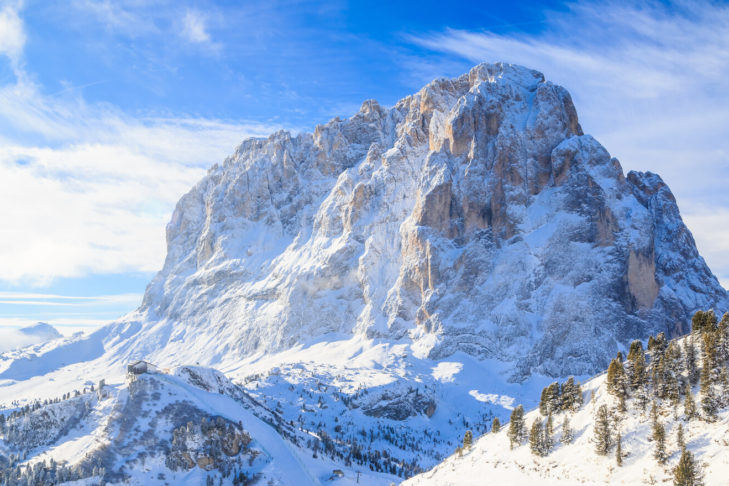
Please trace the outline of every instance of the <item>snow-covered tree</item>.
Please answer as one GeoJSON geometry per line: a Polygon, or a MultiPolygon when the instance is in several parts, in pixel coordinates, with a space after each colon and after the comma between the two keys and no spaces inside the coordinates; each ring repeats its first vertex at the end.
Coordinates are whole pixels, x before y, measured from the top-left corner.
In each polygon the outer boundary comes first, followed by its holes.
{"type": "Polygon", "coordinates": [[[681,455],[679,462],[673,470],[674,478],[673,482],[674,486],[703,486],[703,478],[700,470],[691,452],[684,448],[681,455]]]}
{"type": "Polygon", "coordinates": [[[612,447],[613,441],[611,433],[610,415],[607,406],[604,404],[598,408],[595,419],[594,428],[594,434],[593,441],[595,445],[595,450],[598,455],[607,455],[612,447]]]}

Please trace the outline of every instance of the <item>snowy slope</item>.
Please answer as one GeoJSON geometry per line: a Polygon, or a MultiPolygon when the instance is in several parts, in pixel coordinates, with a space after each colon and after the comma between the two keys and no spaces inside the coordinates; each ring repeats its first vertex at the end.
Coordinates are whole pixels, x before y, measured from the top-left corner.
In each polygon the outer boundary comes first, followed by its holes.
{"type": "MultiPolygon", "coordinates": [[[[654,457],[655,443],[652,439],[651,405],[643,411],[635,398],[628,399],[626,413],[616,412],[618,400],[606,390],[606,375],[602,374],[583,384],[584,405],[576,413],[562,412],[554,415],[554,449],[545,457],[539,457],[531,452],[528,441],[511,450],[507,423],[498,434],[487,433],[475,442],[472,448],[461,455],[454,454],[432,470],[405,481],[402,486],[426,485],[431,486],[462,486],[492,484],[526,485],[533,484],[556,486],[580,484],[589,485],[624,484],[629,485],[652,484],[673,484],[673,469],[681,454],[677,439],[678,424],[682,424],[687,449],[691,451],[703,470],[705,486],[726,485],[729,477],[729,395],[723,395],[724,404],[715,422],[708,422],[699,418],[687,419],[682,403],[676,408],[664,400],[658,400],[659,421],[665,426],[668,458],[666,464],[659,464],[654,457]],[[606,457],[595,453],[594,424],[597,410],[603,404],[607,405],[616,421],[610,421],[613,440],[618,431],[622,436],[623,465],[617,466],[614,447],[606,457]],[[575,440],[570,444],[559,444],[564,416],[569,417],[575,440]]],[[[537,409],[525,414],[527,430],[535,419],[546,421],[537,409]]],[[[701,395],[697,384],[692,391],[699,411],[701,395]]]]}
{"type": "MultiPolygon", "coordinates": [[[[312,459],[309,452],[295,445],[296,439],[284,439],[283,422],[274,423],[270,415],[262,414],[270,423],[261,419],[252,411],[257,405],[243,390],[212,369],[188,367],[166,373],[145,374],[118,385],[105,385],[95,390],[91,386],[49,403],[31,405],[29,410],[19,409],[12,414],[6,413],[5,425],[0,428],[0,458],[13,462],[1,464],[5,473],[19,466],[32,469],[34,464],[54,462],[63,466],[66,478],[96,481],[103,475],[110,484],[204,484],[208,476],[229,485],[239,475],[264,483],[293,486],[319,486],[332,475],[333,469],[341,469],[346,474],[336,484],[347,485],[356,482],[357,471],[337,464],[324,458],[312,459]]],[[[397,477],[364,470],[362,478],[369,484],[391,484],[397,477]]],[[[63,474],[54,478],[61,483],[63,474]]]]}

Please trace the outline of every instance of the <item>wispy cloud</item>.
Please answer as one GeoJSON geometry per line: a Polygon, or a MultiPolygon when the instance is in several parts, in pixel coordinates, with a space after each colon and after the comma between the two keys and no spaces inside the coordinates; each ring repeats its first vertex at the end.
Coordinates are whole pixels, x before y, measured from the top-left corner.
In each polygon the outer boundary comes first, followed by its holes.
{"type": "Polygon", "coordinates": [[[23,24],[18,12],[22,5],[18,0],[14,2],[0,2],[0,56],[6,56],[10,61],[14,71],[18,70],[22,52],[26,37],[24,31],[23,24]]]}
{"type": "MultiPolygon", "coordinates": [[[[468,63],[504,61],[521,64],[540,70],[551,80],[568,88],[573,96],[585,131],[594,134],[628,169],[649,170],[660,173],[673,190],[701,251],[725,285],[729,282],[729,252],[719,242],[726,241],[726,211],[715,211],[716,207],[729,208],[729,143],[729,97],[725,95],[729,87],[729,5],[716,3],[679,1],[669,4],[654,2],[602,2],[569,4],[564,10],[546,13],[543,29],[536,34],[451,30],[409,37],[415,44],[446,55],[446,63],[458,57],[468,63]]],[[[430,59],[422,69],[432,69],[430,59]]]]}
{"type": "MultiPolygon", "coordinates": [[[[223,159],[244,138],[267,134],[280,127],[251,123],[231,122],[191,117],[132,117],[107,104],[89,104],[76,92],[64,97],[48,96],[25,75],[0,88],[0,205],[5,208],[0,240],[0,281],[44,285],[56,277],[72,277],[95,273],[109,273],[133,271],[151,272],[161,267],[165,251],[164,225],[178,198],[204,175],[207,167],[223,159]]],[[[0,50],[0,57],[22,60],[22,43],[0,50]]],[[[19,18],[15,10],[7,16],[15,23],[19,18]]]]}
{"type": "Polygon", "coordinates": [[[201,45],[214,50],[220,48],[220,44],[213,41],[208,31],[207,23],[207,19],[203,13],[193,10],[187,10],[182,20],[182,29],[181,33],[184,39],[191,43],[201,45]]]}
{"type": "Polygon", "coordinates": [[[0,304],[11,305],[36,306],[53,306],[84,307],[115,304],[128,304],[131,306],[139,304],[142,299],[142,294],[134,293],[92,296],[66,296],[53,294],[18,292],[0,292],[0,304]]]}
{"type": "Polygon", "coordinates": [[[143,5],[138,2],[130,2],[118,0],[113,1],[109,0],[73,0],[72,4],[74,8],[81,12],[83,12],[85,16],[95,18],[100,22],[109,30],[122,33],[131,37],[135,37],[152,33],[157,33],[159,30],[154,21],[154,17],[149,15],[146,10],[140,11],[132,7],[143,5]]]}

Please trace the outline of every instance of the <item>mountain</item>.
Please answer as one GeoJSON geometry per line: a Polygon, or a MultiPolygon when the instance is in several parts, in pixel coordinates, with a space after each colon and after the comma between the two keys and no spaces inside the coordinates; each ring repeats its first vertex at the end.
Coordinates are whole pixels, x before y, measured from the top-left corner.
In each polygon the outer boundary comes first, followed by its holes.
{"type": "Polygon", "coordinates": [[[49,340],[58,338],[62,337],[58,330],[52,326],[46,323],[40,322],[34,325],[28,326],[18,329],[18,332],[26,336],[30,336],[45,340],[49,340]]]}
{"type": "MultiPolygon", "coordinates": [[[[28,465],[53,457],[65,457],[78,477],[95,473],[74,456],[61,456],[62,441],[111,441],[119,447],[99,459],[108,478],[144,477],[147,485],[167,481],[137,474],[145,462],[126,464],[117,458],[152,447],[159,469],[173,449],[153,449],[152,438],[172,445],[176,418],[151,403],[139,405],[165,427],[138,422],[139,431],[154,430],[128,444],[118,437],[126,423],[137,424],[125,373],[129,363],[143,359],[169,371],[150,379],[170,404],[192,402],[203,414],[244,419],[237,433],[246,432],[254,445],[270,440],[268,429],[249,430],[256,420],[222,403],[233,395],[243,409],[275,429],[286,448],[268,449],[266,464],[292,464],[288,450],[294,450],[316,485],[340,469],[349,483],[362,474],[368,484],[388,484],[431,468],[454,450],[465,431],[487,432],[494,417],[506,420],[513,405],[535,406],[537,391],[556,377],[583,379],[605,368],[616,352],[661,330],[671,336],[687,333],[691,316],[697,309],[729,309],[729,297],[701,258],[668,187],[655,173],[623,173],[618,161],[581,128],[569,94],[533,70],[506,64],[482,64],[456,79],[439,79],[387,109],[370,100],[349,120],[335,119],[304,134],[275,133],[266,139],[249,139],[181,198],[167,227],[167,255],[164,266],[148,286],[139,309],[96,331],[0,354],[1,410],[20,410],[103,380],[115,391],[114,417],[102,433],[102,424],[79,418],[80,432],[65,431],[39,449],[23,449],[0,436],[0,457],[26,457],[28,465]],[[196,401],[170,385],[182,368],[221,372],[232,386],[213,389],[214,398],[196,401]]],[[[105,413],[90,401],[86,418],[105,413]]],[[[207,475],[222,475],[224,464],[207,475]]]]}
{"type": "Polygon", "coordinates": [[[44,342],[63,337],[53,326],[45,323],[39,322],[37,324],[20,328],[10,328],[0,329],[0,354],[14,349],[44,342]]]}
{"type": "Polygon", "coordinates": [[[211,364],[230,354],[236,358],[284,350],[328,334],[407,341],[416,355],[441,360],[460,350],[480,359],[490,358],[513,364],[512,380],[520,381],[534,372],[555,376],[590,373],[603,368],[621,345],[660,331],[680,335],[694,310],[727,304],[727,295],[700,256],[667,185],[656,174],[631,172],[625,177],[619,163],[591,136],[584,135],[568,91],[546,81],[540,73],[514,65],[482,64],[459,78],[437,80],[388,109],[368,100],[350,120],[335,120],[297,137],[282,131],[264,140],[248,139],[179,201],[167,229],[168,252],[164,267],[147,288],[137,319],[141,325],[135,349],[142,355],[164,351],[187,361],[202,359],[189,351],[189,342],[208,342],[202,360],[211,364]]]}
{"type": "MultiPolygon", "coordinates": [[[[704,482],[689,482],[677,484],[715,486],[726,484],[729,472],[729,431],[726,425],[729,420],[729,390],[726,383],[713,385],[718,403],[716,417],[707,417],[703,409],[706,397],[698,383],[691,387],[696,413],[687,415],[685,405],[686,395],[681,387],[676,405],[667,397],[660,399],[653,369],[660,362],[659,351],[654,351],[648,374],[654,376],[643,390],[630,390],[624,411],[620,411],[620,401],[610,390],[605,372],[586,382],[582,387],[583,405],[576,411],[558,411],[553,414],[552,450],[542,456],[531,452],[529,442],[524,441],[512,447],[508,434],[508,424],[497,433],[489,433],[476,440],[473,446],[453,455],[434,469],[404,482],[402,486],[482,485],[486,476],[495,484],[535,484],[553,486],[581,484],[592,486],[610,484],[674,484],[674,470],[682,455],[682,446],[679,442],[679,426],[682,430],[685,449],[691,453],[704,482]],[[596,452],[597,443],[595,434],[598,412],[603,405],[608,410],[610,445],[605,456],[596,452]],[[665,442],[663,464],[656,458],[657,442],[654,433],[654,423],[658,423],[664,432],[665,442]],[[562,443],[565,417],[569,422],[568,428],[574,439],[568,443],[562,443]],[[621,445],[621,464],[616,463],[618,434],[621,445]],[[647,393],[646,407],[640,404],[641,396],[647,393]],[[653,420],[652,403],[656,403],[656,421],[653,420]]],[[[689,383],[689,375],[685,366],[686,348],[693,345],[696,356],[704,355],[701,335],[677,340],[678,366],[670,370],[683,383],[689,383]]],[[[535,421],[544,424],[548,418],[537,409],[525,414],[525,424],[528,432],[535,421]]],[[[720,367],[726,375],[727,360],[725,356],[720,367]]]]}

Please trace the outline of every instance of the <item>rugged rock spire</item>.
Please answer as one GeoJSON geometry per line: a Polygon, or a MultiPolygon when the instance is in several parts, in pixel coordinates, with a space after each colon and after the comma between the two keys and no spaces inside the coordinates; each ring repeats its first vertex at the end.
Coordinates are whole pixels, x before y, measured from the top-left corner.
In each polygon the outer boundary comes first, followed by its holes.
{"type": "Polygon", "coordinates": [[[133,349],[175,356],[181,363],[199,361],[199,345],[192,357],[188,341],[208,343],[207,361],[283,349],[331,333],[406,340],[417,355],[441,358],[460,350],[479,358],[494,358],[513,363],[517,381],[535,371],[553,375],[581,374],[603,369],[618,346],[659,331],[682,333],[693,310],[727,304],[727,295],[699,255],[668,187],[655,174],[630,172],[626,179],[619,164],[592,136],[584,135],[569,93],[532,70],[508,64],[482,64],[456,79],[438,79],[388,110],[370,99],[350,120],[335,119],[310,134],[275,133],[266,139],[248,139],[179,201],[167,229],[168,253],[163,269],[148,286],[141,310],[132,317],[141,323],[133,349]]]}

